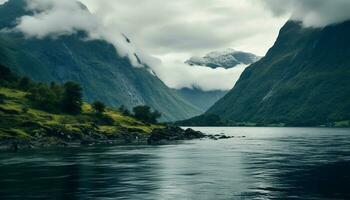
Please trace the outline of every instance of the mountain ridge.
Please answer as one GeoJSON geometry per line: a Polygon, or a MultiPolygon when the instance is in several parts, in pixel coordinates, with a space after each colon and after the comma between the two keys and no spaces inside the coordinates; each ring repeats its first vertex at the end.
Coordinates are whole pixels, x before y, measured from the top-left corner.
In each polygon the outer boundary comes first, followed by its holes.
{"type": "Polygon", "coordinates": [[[337,123],[350,122],[350,87],[350,44],[350,21],[321,28],[303,28],[300,22],[288,21],[281,30],[275,43],[264,58],[248,67],[243,73],[233,89],[221,99],[202,116],[217,115],[227,124],[257,124],[261,125],[278,124],[289,126],[318,126],[323,125],[332,126],[337,123]]]}
{"type": "MultiPolygon", "coordinates": [[[[27,39],[20,33],[11,33],[2,32],[0,35],[0,60],[1,64],[8,66],[14,71],[22,75],[26,75],[37,81],[48,82],[54,81],[61,83],[69,80],[77,82],[81,84],[84,90],[85,100],[89,102],[96,100],[103,100],[107,105],[115,107],[125,105],[130,109],[135,106],[146,104],[160,111],[163,115],[163,120],[170,121],[181,119],[200,114],[199,110],[165,85],[159,78],[149,73],[147,68],[139,68],[133,67],[128,59],[119,57],[116,50],[113,45],[101,40],[83,41],[84,32],[79,32],[69,36],[61,36],[57,38],[32,39],[27,39]]],[[[21,16],[29,13],[25,8],[25,0],[11,0],[0,6],[0,29],[2,29],[14,26],[14,21],[21,16]]]]}

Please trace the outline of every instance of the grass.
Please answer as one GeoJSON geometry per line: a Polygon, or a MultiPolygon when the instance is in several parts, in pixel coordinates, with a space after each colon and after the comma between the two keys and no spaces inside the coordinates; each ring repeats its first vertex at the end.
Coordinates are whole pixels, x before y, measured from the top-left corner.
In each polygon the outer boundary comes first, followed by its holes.
{"type": "Polygon", "coordinates": [[[335,122],[335,127],[350,127],[350,120],[346,120],[348,121],[343,121],[335,122]]]}
{"type": "Polygon", "coordinates": [[[115,110],[108,108],[104,114],[113,119],[113,124],[107,125],[103,125],[96,122],[96,115],[89,104],[84,103],[82,107],[82,113],[78,115],[58,114],[50,113],[34,108],[26,97],[26,93],[21,91],[2,87],[0,87],[0,94],[5,95],[5,100],[0,105],[0,140],[14,139],[19,140],[29,140],[40,132],[40,127],[59,127],[70,132],[81,134],[83,134],[81,129],[85,127],[87,128],[94,127],[107,136],[119,134],[126,129],[135,129],[146,134],[150,134],[154,128],[161,128],[163,126],[144,123],[137,120],[131,117],[122,115],[121,113],[115,110]]]}

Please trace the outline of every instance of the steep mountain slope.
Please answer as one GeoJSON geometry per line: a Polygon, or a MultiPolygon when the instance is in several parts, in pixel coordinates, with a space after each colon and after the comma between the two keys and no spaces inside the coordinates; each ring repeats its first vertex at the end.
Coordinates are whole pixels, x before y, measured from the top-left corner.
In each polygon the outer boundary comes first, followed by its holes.
{"type": "Polygon", "coordinates": [[[249,122],[265,124],[280,123],[299,126],[333,124],[333,122],[346,121],[350,120],[350,26],[350,22],[329,26],[322,29],[304,28],[298,22],[288,21],[281,30],[277,41],[264,58],[247,68],[233,89],[210,109],[206,114],[216,114],[232,122],[249,122]]]}
{"type": "Polygon", "coordinates": [[[200,110],[204,113],[228,92],[229,91],[222,91],[218,90],[212,91],[204,91],[200,89],[196,88],[192,89],[184,88],[176,91],[185,99],[190,102],[194,105],[200,110]]]}
{"type": "Polygon", "coordinates": [[[185,63],[191,65],[205,66],[213,68],[218,68],[220,67],[228,69],[228,68],[232,68],[236,66],[241,64],[246,65],[252,64],[260,59],[261,58],[253,54],[240,51],[237,51],[233,49],[228,49],[224,51],[217,51],[211,52],[206,55],[203,57],[193,57],[186,61],[185,63]]]}
{"type": "MultiPolygon", "coordinates": [[[[0,33],[0,63],[10,67],[15,71],[20,74],[29,76],[37,81],[49,82],[54,81],[62,83],[68,80],[76,81],[81,84],[85,92],[85,97],[88,102],[95,100],[101,100],[112,106],[117,106],[124,105],[130,108],[137,105],[146,104],[163,113],[163,120],[175,120],[182,119],[199,114],[199,110],[194,106],[186,101],[178,94],[169,88],[157,77],[153,75],[145,68],[136,68],[131,65],[128,59],[119,57],[114,47],[108,43],[100,40],[88,41],[81,40],[85,33],[81,32],[71,36],[64,36],[54,39],[26,39],[22,34],[8,33],[0,33]]],[[[0,29],[13,26],[16,19],[26,13],[24,0],[11,0],[0,7],[0,29]]]]}

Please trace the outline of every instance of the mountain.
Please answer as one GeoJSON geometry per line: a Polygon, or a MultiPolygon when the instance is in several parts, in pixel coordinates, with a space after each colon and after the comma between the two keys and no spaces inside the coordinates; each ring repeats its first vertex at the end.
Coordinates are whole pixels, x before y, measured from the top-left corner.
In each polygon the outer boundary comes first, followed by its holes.
{"type": "Polygon", "coordinates": [[[277,40],[264,58],[246,69],[233,89],[223,98],[210,108],[205,115],[219,115],[223,121],[227,121],[232,124],[243,123],[248,123],[264,125],[280,123],[289,126],[305,126],[334,125],[345,124],[350,125],[350,21],[321,28],[303,28],[300,22],[288,21],[281,30],[277,40]]]}
{"type": "Polygon", "coordinates": [[[214,90],[216,91],[204,91],[198,88],[189,89],[189,88],[178,89],[177,91],[183,98],[190,102],[194,105],[200,110],[204,113],[228,92],[229,91],[214,90]]]}
{"type": "MultiPolygon", "coordinates": [[[[194,65],[199,66],[215,68],[225,68],[227,69],[232,68],[238,65],[249,65],[255,62],[261,58],[253,54],[234,50],[232,49],[228,49],[224,51],[216,51],[208,53],[205,57],[192,57],[184,63],[194,66],[194,65]]],[[[214,90],[216,91],[204,91],[199,88],[187,89],[189,88],[178,89],[177,91],[183,98],[190,102],[194,105],[203,113],[205,112],[229,91],[214,90]]]]}
{"type": "Polygon", "coordinates": [[[193,57],[186,61],[185,63],[190,65],[205,66],[213,68],[220,68],[220,67],[228,69],[228,68],[232,68],[238,65],[248,65],[253,63],[259,60],[261,58],[253,54],[240,51],[237,51],[233,49],[228,49],[224,51],[217,51],[211,52],[206,55],[203,57],[193,57]]]}
{"type": "MultiPolygon", "coordinates": [[[[169,121],[182,119],[190,117],[201,113],[198,109],[174,91],[166,86],[158,77],[150,73],[148,68],[137,68],[133,67],[127,58],[120,57],[113,46],[105,41],[99,40],[87,41],[83,39],[86,33],[82,32],[69,36],[63,36],[54,39],[50,38],[40,39],[26,39],[22,34],[16,33],[8,33],[0,32],[0,64],[7,66],[19,74],[28,76],[37,81],[48,82],[54,81],[60,83],[70,80],[80,83],[83,88],[86,101],[100,100],[111,106],[117,107],[123,105],[127,106],[130,109],[137,105],[146,104],[160,111],[163,115],[163,120],[169,121]]],[[[11,0],[0,6],[0,29],[13,27],[17,18],[26,14],[30,14],[26,9],[26,4],[24,0],[11,0]]],[[[130,41],[127,37],[126,40],[130,41]]]]}

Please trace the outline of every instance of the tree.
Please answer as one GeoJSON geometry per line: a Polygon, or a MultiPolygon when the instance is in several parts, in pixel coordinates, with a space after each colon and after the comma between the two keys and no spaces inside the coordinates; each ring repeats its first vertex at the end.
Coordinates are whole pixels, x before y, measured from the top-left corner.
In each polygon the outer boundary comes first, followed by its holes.
{"type": "Polygon", "coordinates": [[[14,76],[9,68],[4,66],[0,64],[0,79],[9,81],[13,79],[14,77],[14,76]]]}
{"type": "Polygon", "coordinates": [[[27,91],[32,87],[33,87],[33,83],[29,77],[23,76],[25,77],[21,77],[18,82],[18,87],[20,90],[27,91]]]}
{"type": "Polygon", "coordinates": [[[12,73],[10,69],[0,64],[0,85],[7,86],[11,86],[13,82],[17,80],[17,76],[12,73]]]}
{"type": "Polygon", "coordinates": [[[58,101],[61,101],[62,97],[64,93],[64,87],[63,89],[62,85],[59,85],[54,82],[51,82],[50,84],[50,88],[55,95],[58,101]]]}
{"type": "Polygon", "coordinates": [[[155,110],[155,111],[151,113],[150,123],[157,123],[158,119],[161,118],[162,115],[159,111],[155,110]]]}
{"type": "Polygon", "coordinates": [[[105,110],[106,106],[104,105],[105,104],[99,101],[95,101],[92,103],[92,107],[95,112],[101,114],[104,112],[105,112],[105,110]]]}
{"type": "Polygon", "coordinates": [[[30,89],[29,92],[28,99],[32,101],[35,106],[40,109],[51,112],[56,111],[58,106],[59,101],[56,99],[55,95],[46,84],[40,83],[30,89]]]}
{"type": "Polygon", "coordinates": [[[138,106],[133,108],[134,116],[135,118],[145,122],[152,123],[157,123],[157,119],[161,117],[161,113],[160,113],[157,111],[156,110],[152,112],[150,107],[148,106],[138,106]]]}
{"type": "Polygon", "coordinates": [[[123,105],[121,106],[120,106],[119,110],[118,108],[119,112],[120,112],[125,116],[131,116],[131,112],[123,105]]]}
{"type": "Polygon", "coordinates": [[[81,113],[82,108],[81,108],[83,103],[82,98],[82,89],[80,85],[76,83],[72,82],[66,82],[64,85],[64,90],[63,94],[62,101],[63,110],[68,113],[73,114],[77,114],[81,113]]]}

